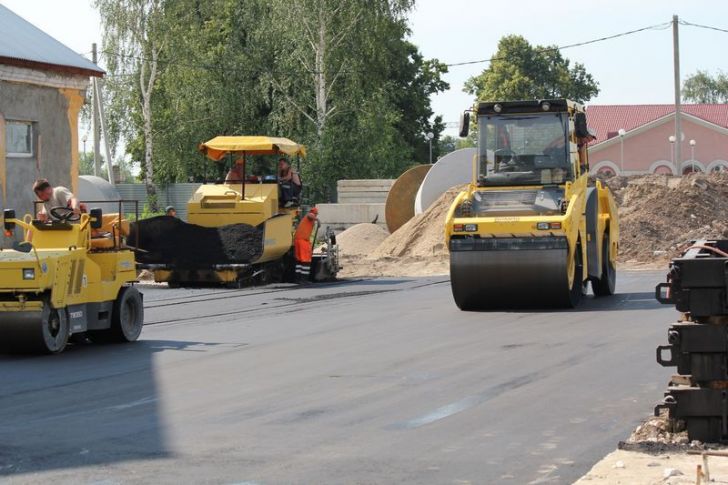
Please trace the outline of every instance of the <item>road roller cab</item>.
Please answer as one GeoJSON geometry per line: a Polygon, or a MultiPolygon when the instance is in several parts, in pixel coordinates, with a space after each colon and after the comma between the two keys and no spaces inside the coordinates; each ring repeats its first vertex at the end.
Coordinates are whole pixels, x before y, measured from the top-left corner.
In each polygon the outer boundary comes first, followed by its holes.
{"type": "MultiPolygon", "coordinates": [[[[589,166],[586,145],[591,137],[586,124],[586,115],[581,105],[564,99],[538,101],[482,102],[474,109],[478,131],[478,151],[473,163],[472,180],[467,189],[459,194],[447,214],[445,235],[450,254],[451,285],[456,304],[462,309],[505,307],[577,306],[589,280],[596,296],[614,293],[619,230],[616,205],[609,189],[599,182],[591,183],[588,177],[589,166]]],[[[462,116],[461,136],[467,136],[470,119],[469,111],[462,116]]]]}
{"type": "Polygon", "coordinates": [[[125,220],[117,214],[103,215],[100,209],[93,209],[90,214],[75,214],[67,208],[53,208],[51,220],[44,222],[27,215],[21,220],[17,219],[13,210],[5,210],[3,214],[3,231],[8,243],[13,240],[16,230],[23,230],[23,242],[11,242],[12,248],[0,248],[0,350],[7,352],[36,352],[57,353],[63,351],[71,337],[80,342],[83,335],[94,341],[134,341],[139,337],[143,323],[142,295],[131,284],[137,279],[133,251],[124,248],[125,220]]]}

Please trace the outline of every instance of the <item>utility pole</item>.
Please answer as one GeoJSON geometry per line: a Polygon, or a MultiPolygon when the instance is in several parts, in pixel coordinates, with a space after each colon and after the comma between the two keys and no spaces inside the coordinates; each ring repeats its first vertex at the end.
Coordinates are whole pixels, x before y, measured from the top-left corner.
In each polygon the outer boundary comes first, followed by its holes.
{"type": "Polygon", "coordinates": [[[103,106],[103,102],[101,98],[101,88],[98,82],[95,85],[95,95],[98,99],[96,107],[98,110],[98,115],[100,122],[99,124],[104,138],[104,145],[107,163],[107,172],[108,180],[111,185],[115,185],[115,182],[113,174],[112,159],[108,139],[108,133],[106,128],[105,115],[103,106]]]}
{"type": "Polygon", "coordinates": [[[680,170],[681,158],[682,160],[681,151],[681,85],[680,70],[679,47],[679,24],[677,15],[673,15],[672,25],[673,29],[673,45],[674,67],[674,84],[675,106],[675,141],[674,145],[675,153],[674,161],[675,169],[675,175],[681,175],[680,170]]]}
{"type": "MultiPolygon", "coordinates": [[[[101,133],[98,115],[98,103],[97,94],[99,91],[97,88],[97,79],[94,75],[92,78],[92,118],[93,138],[94,148],[93,152],[94,162],[94,175],[99,177],[100,171],[100,133],[101,133]]],[[[95,65],[98,63],[97,52],[97,43],[92,43],[92,61],[95,65]]]]}

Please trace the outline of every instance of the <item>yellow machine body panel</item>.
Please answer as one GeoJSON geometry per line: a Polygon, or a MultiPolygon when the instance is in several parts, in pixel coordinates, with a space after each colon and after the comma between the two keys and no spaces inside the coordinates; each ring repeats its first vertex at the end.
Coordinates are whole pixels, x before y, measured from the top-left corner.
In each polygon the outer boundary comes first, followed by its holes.
{"type": "Polygon", "coordinates": [[[289,251],[293,243],[293,235],[292,230],[294,223],[295,212],[286,212],[270,219],[265,222],[263,248],[263,253],[261,257],[257,262],[263,263],[280,259],[289,251]]]}
{"type": "Polygon", "coordinates": [[[479,134],[479,150],[473,161],[473,179],[466,190],[458,194],[446,216],[445,241],[450,251],[451,284],[456,302],[462,310],[503,306],[573,306],[578,303],[586,282],[591,281],[596,295],[613,293],[619,230],[616,204],[610,190],[599,182],[590,185],[585,149],[579,150],[579,142],[587,138],[584,112],[580,105],[564,100],[552,100],[545,109],[542,102],[482,103],[478,106],[479,134]]]}
{"type": "Polygon", "coordinates": [[[244,192],[241,184],[209,184],[201,185],[192,196],[187,205],[189,223],[206,227],[218,227],[226,225],[244,223],[255,227],[278,213],[278,184],[253,184],[249,183],[244,185],[244,192]]]}
{"type": "Polygon", "coordinates": [[[82,303],[102,302],[114,299],[123,285],[136,280],[135,262],[133,252],[129,250],[95,252],[91,251],[93,245],[88,224],[88,216],[84,215],[79,224],[68,224],[68,229],[40,229],[41,223],[25,221],[14,221],[25,229],[27,239],[32,245],[32,250],[26,253],[11,249],[0,250],[0,293],[10,293],[27,292],[35,294],[50,292],[50,300],[52,307],[59,308],[82,303]]]}

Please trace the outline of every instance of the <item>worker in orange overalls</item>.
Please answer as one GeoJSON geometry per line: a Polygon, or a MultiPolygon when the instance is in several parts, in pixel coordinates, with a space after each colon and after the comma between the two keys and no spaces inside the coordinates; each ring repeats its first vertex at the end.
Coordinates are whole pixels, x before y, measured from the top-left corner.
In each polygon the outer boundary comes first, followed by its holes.
{"type": "Polygon", "coordinates": [[[317,217],[318,209],[314,207],[300,220],[294,236],[294,248],[296,263],[296,282],[305,284],[310,281],[310,272],[313,248],[310,240],[317,217]]]}

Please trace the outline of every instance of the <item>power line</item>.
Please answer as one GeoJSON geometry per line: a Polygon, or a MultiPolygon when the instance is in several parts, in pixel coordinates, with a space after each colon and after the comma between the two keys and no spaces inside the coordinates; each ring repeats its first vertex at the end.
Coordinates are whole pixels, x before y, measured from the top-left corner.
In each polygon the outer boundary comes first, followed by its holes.
{"type": "Polygon", "coordinates": [[[687,26],[690,26],[699,28],[712,30],[722,32],[724,33],[728,33],[728,29],[724,29],[716,27],[698,24],[693,23],[681,20],[679,24],[687,26]]]}
{"type": "MultiPolygon", "coordinates": [[[[541,49],[537,49],[536,52],[541,52],[558,51],[570,48],[583,46],[634,34],[648,30],[662,30],[670,27],[671,22],[666,22],[629,31],[581,42],[554,47],[549,47],[541,49]]],[[[507,60],[507,57],[493,57],[488,59],[477,60],[446,64],[449,67],[468,65],[491,62],[499,60],[507,60]]]]}
{"type": "MultiPolygon", "coordinates": [[[[670,27],[672,22],[665,22],[611,35],[576,43],[553,47],[548,47],[540,49],[536,49],[536,53],[556,51],[593,44],[631,35],[648,30],[662,30],[670,27]]],[[[166,60],[162,59],[157,61],[160,64],[172,65],[196,69],[211,70],[221,70],[231,72],[235,72],[254,73],[258,74],[265,71],[264,69],[235,67],[197,63],[182,62],[174,60],[166,60]]],[[[456,67],[460,66],[487,63],[500,60],[508,60],[506,56],[484,59],[443,64],[448,67],[456,67]]],[[[108,56],[112,56],[124,59],[132,59],[149,63],[150,59],[136,54],[122,54],[106,50],[100,52],[108,56]]],[[[302,71],[312,74],[321,74],[320,71],[303,68],[299,70],[291,70],[288,72],[298,73],[302,71]]],[[[339,74],[344,74],[356,72],[369,72],[365,69],[360,70],[342,70],[339,74]]],[[[722,29],[713,28],[717,31],[722,29]]],[[[698,25],[685,23],[687,25],[698,25]]],[[[711,28],[705,26],[698,27],[711,28]]],[[[268,72],[273,73],[270,69],[268,72]]]]}

